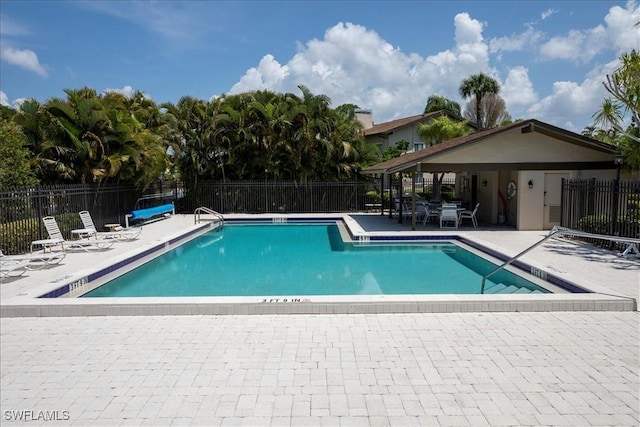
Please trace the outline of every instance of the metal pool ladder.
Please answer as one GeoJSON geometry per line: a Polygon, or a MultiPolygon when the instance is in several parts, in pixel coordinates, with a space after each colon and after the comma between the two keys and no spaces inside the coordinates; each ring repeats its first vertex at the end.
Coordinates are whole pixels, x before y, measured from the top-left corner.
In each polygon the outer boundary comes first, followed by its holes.
{"type": "Polygon", "coordinates": [[[203,206],[196,208],[194,212],[194,224],[200,223],[201,219],[201,214],[204,213],[208,214],[213,215],[217,218],[219,222],[219,226],[222,227],[224,226],[224,219],[223,215],[207,207],[203,206]]]}

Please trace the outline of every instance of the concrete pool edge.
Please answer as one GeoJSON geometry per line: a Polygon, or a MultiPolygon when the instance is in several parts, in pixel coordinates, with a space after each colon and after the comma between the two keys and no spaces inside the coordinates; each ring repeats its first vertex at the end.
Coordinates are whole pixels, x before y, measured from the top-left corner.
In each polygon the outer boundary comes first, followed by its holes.
{"type": "Polygon", "coordinates": [[[100,299],[54,299],[34,301],[30,304],[4,305],[0,308],[0,317],[55,317],[100,316],[181,315],[236,315],[269,314],[343,314],[489,312],[610,311],[636,311],[635,299],[599,294],[558,294],[518,295],[508,294],[504,295],[451,295],[405,296],[399,295],[373,296],[319,297],[281,297],[275,298],[239,297],[111,298],[107,301],[100,299]]]}
{"type": "MultiPolygon", "coordinates": [[[[175,315],[266,314],[322,314],[464,312],[503,311],[618,311],[637,310],[637,301],[633,298],[610,295],[603,293],[525,295],[504,294],[496,295],[376,295],[261,297],[180,297],[85,299],[73,298],[37,298],[52,291],[53,282],[49,282],[48,290],[40,291],[43,287],[39,287],[23,297],[4,300],[0,306],[0,317],[11,317],[137,315],[175,315]]],[[[354,241],[367,242],[373,240],[419,240],[420,236],[413,234],[388,232],[366,232],[349,214],[328,214],[324,215],[261,215],[235,216],[229,223],[237,221],[272,222],[323,222],[341,220],[346,224],[354,241]]],[[[121,262],[149,249],[150,245],[155,245],[157,252],[169,250],[174,245],[169,242],[180,244],[198,235],[194,230],[209,230],[200,224],[170,235],[117,257],[115,262],[121,262]]],[[[73,283],[81,276],[87,277],[106,268],[102,266],[91,271],[76,271],[66,276],[69,283],[73,283]]],[[[426,233],[421,236],[428,240],[440,240],[452,238],[441,234],[426,233]]],[[[65,284],[57,283],[56,290],[65,284]]]]}

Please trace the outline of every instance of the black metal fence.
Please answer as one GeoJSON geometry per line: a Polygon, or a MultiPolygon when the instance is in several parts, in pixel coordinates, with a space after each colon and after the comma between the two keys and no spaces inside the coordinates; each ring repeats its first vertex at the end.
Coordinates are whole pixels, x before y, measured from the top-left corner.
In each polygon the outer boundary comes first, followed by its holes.
{"type": "MultiPolygon", "coordinates": [[[[108,223],[123,223],[125,214],[133,210],[173,202],[178,213],[192,213],[198,206],[206,206],[222,213],[307,213],[364,211],[373,203],[380,203],[371,193],[372,185],[367,180],[335,183],[315,182],[303,184],[292,182],[203,182],[190,189],[177,182],[165,182],[145,192],[133,187],[112,185],[108,186],[80,185],[41,186],[0,191],[0,249],[7,254],[23,253],[29,250],[30,241],[47,238],[41,219],[50,215],[55,216],[64,235],[70,237],[70,230],[82,227],[78,212],[88,210],[99,228],[108,223]]],[[[627,237],[640,237],[640,182],[629,182],[582,180],[565,180],[562,184],[562,200],[561,225],[596,234],[617,235],[627,237]]]]}
{"type": "Polygon", "coordinates": [[[640,237],[640,182],[636,181],[623,182],[618,180],[608,181],[592,180],[562,180],[561,226],[596,234],[613,235],[636,238],[640,237]]]}
{"type": "MultiPolygon", "coordinates": [[[[142,199],[143,192],[135,187],[114,185],[78,185],[67,185],[38,186],[25,188],[7,189],[0,190],[0,249],[7,255],[28,252],[31,241],[48,237],[42,221],[43,217],[54,216],[64,236],[69,237],[72,229],[83,228],[78,212],[85,210],[90,212],[96,226],[100,229],[107,223],[122,223],[125,214],[136,208],[147,207],[158,201],[142,199]]],[[[164,184],[147,192],[176,193],[177,183],[164,184]]]]}
{"type": "Polygon", "coordinates": [[[371,187],[367,182],[361,181],[338,182],[334,183],[320,182],[312,182],[303,184],[292,182],[268,182],[210,182],[198,183],[197,187],[185,191],[184,198],[179,200],[179,211],[192,212],[199,206],[205,206],[222,213],[315,213],[338,212],[353,212],[363,210],[368,199],[367,190],[371,187]]]}
{"type": "Polygon", "coordinates": [[[222,213],[277,213],[352,212],[364,210],[366,204],[371,202],[371,196],[366,195],[369,185],[365,180],[337,183],[315,182],[304,184],[292,182],[204,182],[191,189],[185,188],[181,182],[165,182],[144,192],[137,188],[113,185],[98,186],[92,185],[62,185],[0,190],[0,249],[7,254],[27,253],[31,241],[47,237],[42,220],[44,216],[55,216],[64,236],[70,238],[71,230],[83,227],[78,212],[88,210],[99,230],[107,223],[124,223],[124,215],[133,210],[174,202],[177,213],[192,213],[198,206],[206,206],[222,213]]]}

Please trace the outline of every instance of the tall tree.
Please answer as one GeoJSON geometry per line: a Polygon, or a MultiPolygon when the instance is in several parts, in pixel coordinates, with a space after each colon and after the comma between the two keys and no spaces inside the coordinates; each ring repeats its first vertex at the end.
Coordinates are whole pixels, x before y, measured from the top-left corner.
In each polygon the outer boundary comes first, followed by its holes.
{"type": "Polygon", "coordinates": [[[28,141],[20,126],[4,118],[0,118],[0,188],[4,188],[31,185],[38,182],[30,168],[29,161],[31,155],[27,146],[28,141]]]}
{"type": "MultiPolygon", "coordinates": [[[[499,126],[511,121],[511,117],[506,108],[506,105],[504,101],[499,95],[491,94],[487,94],[482,98],[481,113],[481,121],[484,125],[483,128],[487,129],[499,126]]],[[[464,110],[463,117],[470,121],[475,121],[477,112],[477,100],[474,96],[466,105],[464,110]]]]}
{"type": "Polygon", "coordinates": [[[180,99],[177,104],[166,103],[161,106],[172,117],[179,142],[176,154],[177,158],[176,162],[182,179],[190,185],[195,185],[200,176],[208,177],[215,171],[217,164],[211,159],[214,158],[211,148],[213,114],[209,114],[207,102],[190,96],[185,96],[180,99]]]}
{"type": "Polygon", "coordinates": [[[461,114],[461,109],[460,104],[445,97],[438,95],[433,95],[429,97],[425,106],[424,113],[425,114],[438,111],[443,110],[447,111],[455,115],[460,116],[461,114]]]}
{"type": "MultiPolygon", "coordinates": [[[[429,146],[436,145],[451,139],[469,134],[470,130],[466,122],[453,121],[448,116],[441,116],[431,120],[427,123],[418,124],[417,132],[421,139],[429,146]]],[[[434,198],[440,198],[440,190],[444,172],[438,177],[435,172],[433,175],[434,191],[434,198]]]]}
{"type": "Polygon", "coordinates": [[[620,67],[614,71],[611,75],[607,75],[606,80],[603,84],[610,96],[604,99],[599,110],[593,114],[593,126],[596,130],[589,133],[595,138],[616,145],[624,157],[624,167],[635,170],[640,170],[640,55],[635,49],[620,56],[620,67]],[[625,124],[630,115],[630,123],[625,124]]]}
{"type": "Polygon", "coordinates": [[[67,100],[57,98],[51,99],[46,103],[45,108],[51,118],[54,133],[40,154],[41,160],[55,168],[60,178],[68,182],[90,183],[102,181],[106,176],[105,166],[102,162],[109,150],[105,136],[110,125],[108,118],[95,90],[87,88],[76,90],[66,89],[67,100]]]}
{"type": "Polygon", "coordinates": [[[622,133],[632,140],[640,143],[640,90],[640,55],[635,49],[629,53],[625,53],[620,58],[621,66],[605,78],[607,82],[603,82],[604,87],[611,96],[603,101],[600,110],[593,115],[595,125],[605,129],[613,128],[618,132],[622,133]],[[621,127],[627,113],[631,114],[631,133],[621,127]]]}
{"type": "Polygon", "coordinates": [[[464,98],[469,98],[474,95],[476,99],[476,111],[475,122],[479,130],[485,129],[485,125],[482,121],[482,99],[487,94],[491,94],[498,95],[500,88],[498,82],[491,77],[483,73],[479,73],[471,76],[461,82],[459,89],[460,95],[464,98]]]}

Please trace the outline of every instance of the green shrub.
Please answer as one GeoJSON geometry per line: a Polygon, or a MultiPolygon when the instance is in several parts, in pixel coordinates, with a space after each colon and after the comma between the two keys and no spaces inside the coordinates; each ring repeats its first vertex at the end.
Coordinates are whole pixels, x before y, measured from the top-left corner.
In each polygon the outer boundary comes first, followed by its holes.
{"type": "MultiPolygon", "coordinates": [[[[578,221],[577,228],[578,230],[594,234],[599,234],[608,235],[611,231],[611,224],[610,217],[603,215],[590,215],[582,218],[578,221]]],[[[618,216],[616,226],[616,230],[638,230],[640,227],[640,216],[637,210],[627,211],[625,216],[618,216]]],[[[638,237],[636,236],[627,236],[630,237],[638,237]]]]}
{"type": "Polygon", "coordinates": [[[577,228],[578,230],[594,234],[608,234],[610,230],[610,221],[609,217],[602,215],[590,215],[582,218],[578,221],[577,228]]]}
{"type": "MultiPolygon", "coordinates": [[[[28,252],[32,241],[48,237],[43,223],[38,218],[29,218],[21,220],[3,223],[0,223],[0,248],[4,254],[10,255],[28,252]],[[43,234],[39,233],[42,226],[43,234]]],[[[63,235],[67,239],[71,239],[70,230],[75,229],[82,228],[82,224],[78,213],[68,213],[54,216],[63,235]]]]}
{"type": "Polygon", "coordinates": [[[373,203],[380,203],[381,199],[380,193],[379,192],[375,190],[371,190],[371,191],[366,192],[367,201],[373,203]]]}
{"type": "Polygon", "coordinates": [[[4,254],[11,255],[20,254],[28,251],[32,241],[40,239],[38,219],[32,218],[34,219],[29,219],[4,223],[0,223],[0,241],[1,249],[4,254]]]}

